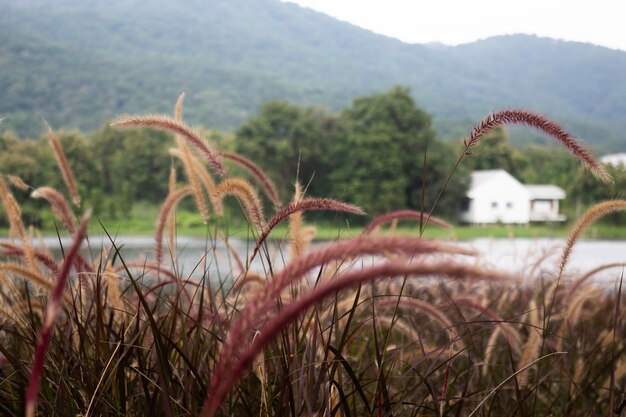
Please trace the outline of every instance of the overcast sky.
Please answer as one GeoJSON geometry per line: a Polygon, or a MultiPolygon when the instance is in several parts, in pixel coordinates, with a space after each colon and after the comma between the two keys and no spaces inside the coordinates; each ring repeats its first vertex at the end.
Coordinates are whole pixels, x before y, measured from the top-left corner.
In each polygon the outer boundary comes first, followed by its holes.
{"type": "Polygon", "coordinates": [[[514,1],[502,0],[291,0],[286,0],[314,9],[364,28],[411,43],[439,42],[450,45],[470,42],[496,35],[519,33],[533,34],[559,39],[587,42],[626,51],[626,1],[622,0],[520,0],[514,1]]]}

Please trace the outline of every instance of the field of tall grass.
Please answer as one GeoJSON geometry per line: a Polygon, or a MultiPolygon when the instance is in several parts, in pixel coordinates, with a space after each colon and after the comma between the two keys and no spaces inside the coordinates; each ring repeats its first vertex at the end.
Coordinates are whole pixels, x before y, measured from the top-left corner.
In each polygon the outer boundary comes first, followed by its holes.
{"type": "MultiPolygon", "coordinates": [[[[345,216],[365,216],[360,208],[345,202],[309,196],[297,182],[288,203],[283,201],[261,169],[247,158],[215,149],[182,122],[182,96],[173,116],[125,116],[113,124],[120,128],[145,126],[172,132],[176,140],[170,154],[183,161],[184,173],[171,171],[169,192],[156,221],[153,259],[127,259],[115,233],[105,229],[109,244],[94,248],[87,233],[88,222],[97,222],[83,206],[69,165],[51,129],[48,135],[67,188],[64,192],[41,185],[26,184],[6,171],[0,178],[0,200],[10,222],[10,243],[0,244],[0,415],[87,416],[597,416],[620,415],[625,405],[626,353],[624,313],[621,304],[623,264],[601,265],[582,274],[567,267],[571,251],[582,231],[605,214],[626,210],[626,200],[603,201],[585,212],[572,229],[557,264],[533,263],[515,275],[477,266],[475,252],[453,244],[421,238],[425,229],[450,226],[435,217],[436,205],[422,212],[403,210],[372,219],[360,236],[334,240],[322,246],[309,246],[316,230],[305,223],[305,211],[326,210],[345,216]],[[200,280],[181,273],[177,265],[175,208],[183,198],[192,198],[204,219],[219,218],[206,232],[206,253],[196,264],[204,273],[200,280]],[[22,221],[13,192],[14,187],[32,190],[32,197],[47,200],[59,224],[74,237],[57,260],[22,221]],[[233,198],[249,225],[249,250],[245,257],[231,252],[227,268],[209,274],[209,266],[217,262],[217,245],[229,245],[228,216],[223,216],[225,198],[233,198]],[[286,222],[289,236],[278,243],[278,255],[268,250],[267,239],[273,228],[286,222]],[[416,223],[416,235],[399,237],[388,231],[400,220],[416,223]],[[611,270],[614,280],[610,285],[594,284],[594,275],[611,270]],[[228,175],[228,164],[235,164],[249,173],[249,180],[228,175]],[[262,261],[262,274],[249,269],[253,259],[262,261]]],[[[537,114],[508,109],[488,116],[471,131],[457,165],[479,148],[480,137],[499,124],[514,123],[530,125],[556,138],[601,181],[611,181],[601,165],[562,128],[537,114]]]]}

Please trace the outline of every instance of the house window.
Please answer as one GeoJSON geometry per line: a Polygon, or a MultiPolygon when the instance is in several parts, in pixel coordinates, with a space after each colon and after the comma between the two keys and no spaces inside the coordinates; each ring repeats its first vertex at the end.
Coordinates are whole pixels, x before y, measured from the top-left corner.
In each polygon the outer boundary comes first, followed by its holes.
{"type": "Polygon", "coordinates": [[[494,202],[491,203],[491,208],[496,209],[498,208],[498,203],[494,201],[494,202]]]}
{"type": "Polygon", "coordinates": [[[512,209],[513,207],[513,202],[507,202],[506,205],[507,209],[512,209]]]}
{"type": "Polygon", "coordinates": [[[469,210],[471,199],[465,197],[461,199],[460,204],[460,210],[463,212],[469,211],[469,210]]]}

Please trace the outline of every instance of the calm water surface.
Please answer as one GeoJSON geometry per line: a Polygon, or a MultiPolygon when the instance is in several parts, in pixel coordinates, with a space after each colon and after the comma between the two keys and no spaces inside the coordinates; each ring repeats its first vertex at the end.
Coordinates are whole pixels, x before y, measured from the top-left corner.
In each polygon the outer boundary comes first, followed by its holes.
{"type": "MultiPolygon", "coordinates": [[[[481,238],[455,243],[478,250],[481,255],[478,259],[469,261],[513,272],[529,270],[536,265],[545,270],[555,269],[565,240],[559,239],[502,239],[481,238]]],[[[177,241],[177,250],[174,256],[164,247],[164,264],[175,265],[182,276],[190,276],[201,277],[206,270],[210,276],[227,278],[233,258],[222,241],[218,241],[214,245],[202,238],[191,238],[179,237],[177,241]]],[[[587,241],[581,240],[575,244],[567,270],[586,271],[603,264],[610,263],[626,262],[626,241],[587,241]]],[[[118,237],[115,242],[125,260],[153,259],[154,239],[149,237],[118,237]]],[[[270,242],[266,253],[255,258],[251,269],[258,272],[266,271],[269,267],[267,262],[268,256],[274,269],[280,269],[286,262],[286,256],[278,249],[277,245],[270,242]]],[[[241,260],[246,263],[247,255],[254,249],[252,243],[239,239],[231,239],[229,242],[234,252],[238,253],[241,260]]],[[[110,248],[111,244],[107,237],[91,237],[89,243],[92,253],[99,254],[102,248],[110,248]]],[[[69,245],[70,241],[67,237],[60,241],[56,238],[43,238],[44,243],[60,257],[61,248],[69,245]]],[[[605,276],[609,278],[619,277],[621,270],[618,268],[606,271],[605,276]]]]}

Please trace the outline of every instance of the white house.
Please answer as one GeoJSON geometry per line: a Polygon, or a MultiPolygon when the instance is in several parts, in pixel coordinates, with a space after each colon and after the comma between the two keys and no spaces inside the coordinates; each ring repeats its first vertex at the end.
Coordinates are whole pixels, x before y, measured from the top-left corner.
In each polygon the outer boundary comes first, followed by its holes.
{"type": "Polygon", "coordinates": [[[565,192],[559,187],[552,185],[524,185],[504,170],[484,170],[473,172],[467,196],[461,203],[460,218],[461,223],[480,224],[491,224],[495,223],[514,224],[527,224],[531,221],[562,221],[566,218],[559,214],[559,200],[565,198],[565,192]]]}

